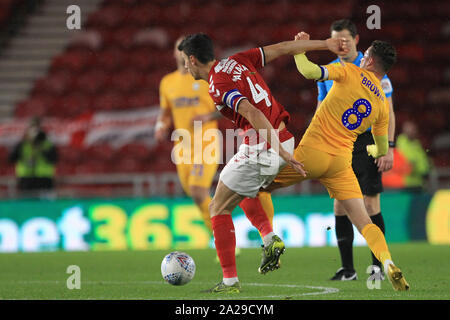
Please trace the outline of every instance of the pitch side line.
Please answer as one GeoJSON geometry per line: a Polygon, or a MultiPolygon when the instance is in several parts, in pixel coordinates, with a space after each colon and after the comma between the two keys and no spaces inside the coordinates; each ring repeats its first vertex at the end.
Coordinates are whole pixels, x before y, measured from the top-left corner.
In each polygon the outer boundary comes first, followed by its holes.
{"type": "MultiPolygon", "coordinates": [[[[310,296],[336,293],[340,291],[338,288],[318,286],[301,285],[293,284],[280,284],[258,283],[244,283],[245,286],[258,286],[262,287],[267,286],[274,287],[297,288],[305,288],[319,291],[287,294],[275,295],[253,296],[241,296],[241,295],[234,297],[237,299],[267,298],[288,298],[304,296],[310,296]]],[[[82,284],[95,284],[124,285],[129,284],[156,284],[169,285],[162,281],[103,281],[100,280],[96,281],[82,281],[82,284]]],[[[15,284],[62,284],[66,281],[54,280],[31,280],[29,281],[14,281],[15,284]]],[[[164,297],[164,299],[156,299],[159,300],[171,299],[178,300],[187,299],[192,297],[164,297]]],[[[212,283],[195,282],[196,285],[209,285],[212,283]]],[[[102,297],[92,298],[95,299],[106,299],[102,297]]],[[[87,300],[91,298],[83,298],[87,300]]],[[[210,300],[215,300],[217,299],[207,299],[210,300]]],[[[216,300],[222,300],[219,298],[216,300]]]]}

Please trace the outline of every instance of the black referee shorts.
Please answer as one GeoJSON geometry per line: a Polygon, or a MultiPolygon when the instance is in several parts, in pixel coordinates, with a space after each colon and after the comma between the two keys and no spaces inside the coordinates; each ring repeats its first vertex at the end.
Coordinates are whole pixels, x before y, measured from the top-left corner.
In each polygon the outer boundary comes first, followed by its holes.
{"type": "Polygon", "coordinates": [[[383,191],[382,180],[382,173],[378,172],[378,168],[374,161],[373,157],[368,155],[366,148],[367,145],[374,144],[374,140],[370,131],[359,135],[354,145],[352,164],[353,169],[359,183],[363,195],[373,196],[383,191]]]}

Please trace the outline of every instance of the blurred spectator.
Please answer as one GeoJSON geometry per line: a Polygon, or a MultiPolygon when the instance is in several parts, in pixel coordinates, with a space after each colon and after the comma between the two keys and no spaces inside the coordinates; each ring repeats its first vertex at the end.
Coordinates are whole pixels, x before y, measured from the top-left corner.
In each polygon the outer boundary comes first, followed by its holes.
{"type": "Polygon", "coordinates": [[[32,118],[22,140],[14,147],[9,160],[15,164],[16,175],[18,184],[18,189],[22,195],[28,195],[33,196],[38,195],[39,191],[49,191],[53,189],[54,183],[55,165],[58,157],[56,148],[48,138],[41,126],[40,118],[32,118]]]}
{"type": "Polygon", "coordinates": [[[406,178],[412,171],[411,167],[408,161],[403,154],[394,147],[394,160],[392,169],[383,173],[382,178],[382,185],[388,188],[399,189],[405,188],[406,178]]]}
{"type": "Polygon", "coordinates": [[[404,183],[404,187],[412,191],[422,191],[425,184],[425,180],[431,169],[431,164],[429,159],[418,138],[418,130],[416,124],[410,121],[406,121],[403,125],[402,132],[397,139],[397,149],[406,159],[410,167],[409,173],[405,175],[404,183]]]}

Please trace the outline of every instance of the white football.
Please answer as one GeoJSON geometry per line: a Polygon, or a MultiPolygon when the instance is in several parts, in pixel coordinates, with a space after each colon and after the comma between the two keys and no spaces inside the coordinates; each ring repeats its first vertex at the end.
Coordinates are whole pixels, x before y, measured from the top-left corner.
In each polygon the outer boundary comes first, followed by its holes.
{"type": "Polygon", "coordinates": [[[166,282],[172,285],[184,285],[191,281],[194,277],[196,268],[194,260],[187,254],[183,252],[174,251],[170,253],[163,258],[161,265],[161,270],[162,276],[166,282]]]}

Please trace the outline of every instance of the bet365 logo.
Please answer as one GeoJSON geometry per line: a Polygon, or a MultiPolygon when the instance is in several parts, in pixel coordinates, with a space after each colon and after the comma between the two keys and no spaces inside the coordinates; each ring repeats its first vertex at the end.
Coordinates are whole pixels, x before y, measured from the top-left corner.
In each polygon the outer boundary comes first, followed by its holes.
{"type": "Polygon", "coordinates": [[[369,274],[369,276],[366,283],[368,289],[372,290],[375,289],[381,289],[381,285],[382,277],[381,269],[377,266],[373,265],[370,265],[365,272],[369,274]]]}

